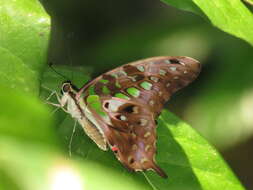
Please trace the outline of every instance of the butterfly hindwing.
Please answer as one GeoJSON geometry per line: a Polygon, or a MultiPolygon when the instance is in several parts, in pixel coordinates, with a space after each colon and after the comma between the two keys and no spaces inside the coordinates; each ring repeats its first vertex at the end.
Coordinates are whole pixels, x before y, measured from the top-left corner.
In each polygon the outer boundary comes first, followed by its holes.
{"type": "Polygon", "coordinates": [[[138,171],[152,169],[165,178],[166,174],[156,165],[154,158],[156,153],[156,125],[155,120],[160,113],[165,102],[168,101],[172,94],[190,83],[196,78],[200,71],[200,64],[194,59],[187,57],[155,57],[127,64],[108,72],[100,76],[83,87],[79,92],[79,96],[83,96],[88,108],[96,122],[96,124],[102,131],[108,144],[115,153],[116,157],[120,160],[122,164],[131,170],[138,171]]]}

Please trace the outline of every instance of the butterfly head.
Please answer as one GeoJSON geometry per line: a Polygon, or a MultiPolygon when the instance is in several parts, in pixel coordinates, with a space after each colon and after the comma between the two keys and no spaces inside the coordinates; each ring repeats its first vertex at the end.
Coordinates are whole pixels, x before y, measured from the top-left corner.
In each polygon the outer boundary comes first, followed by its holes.
{"type": "Polygon", "coordinates": [[[72,81],[65,81],[62,83],[61,90],[61,94],[64,94],[62,95],[67,94],[70,92],[76,92],[77,90],[77,88],[70,82],[72,81]]]}

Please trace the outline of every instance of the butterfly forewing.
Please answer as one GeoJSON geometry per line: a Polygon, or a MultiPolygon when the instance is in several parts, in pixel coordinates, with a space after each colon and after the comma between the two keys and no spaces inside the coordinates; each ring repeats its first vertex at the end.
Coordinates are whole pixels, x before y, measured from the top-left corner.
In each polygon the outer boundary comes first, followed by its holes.
{"type": "Polygon", "coordinates": [[[156,146],[156,125],[155,121],[162,109],[165,102],[168,101],[172,94],[190,83],[197,77],[200,71],[200,65],[198,61],[188,57],[154,57],[127,64],[106,73],[97,78],[86,85],[79,91],[78,96],[83,97],[89,110],[96,121],[96,125],[102,130],[107,142],[123,165],[131,170],[138,171],[152,169],[165,178],[166,174],[159,168],[155,162],[156,146]]]}

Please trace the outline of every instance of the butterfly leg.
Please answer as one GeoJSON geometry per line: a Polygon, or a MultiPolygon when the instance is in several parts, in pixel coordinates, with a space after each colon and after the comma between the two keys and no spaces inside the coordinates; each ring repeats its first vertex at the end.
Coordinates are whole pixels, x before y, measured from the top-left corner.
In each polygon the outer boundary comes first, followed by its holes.
{"type": "Polygon", "coordinates": [[[52,93],[50,93],[50,94],[46,99],[45,103],[52,105],[56,107],[63,107],[59,104],[56,104],[49,101],[52,97],[54,95],[56,95],[58,102],[60,102],[60,98],[56,91],[54,90],[52,90],[44,85],[41,85],[42,88],[52,93]]]}
{"type": "Polygon", "coordinates": [[[48,97],[45,102],[46,103],[53,106],[61,108],[64,112],[69,113],[64,107],[64,103],[62,103],[62,101],[60,97],[56,91],[52,91],[50,95],[48,97]],[[49,101],[54,95],[56,96],[57,100],[59,103],[57,104],[58,103],[53,103],[49,101]]]}
{"type": "Polygon", "coordinates": [[[72,154],[72,145],[73,137],[76,129],[77,121],[76,119],[74,125],[72,132],[69,143],[69,147],[68,145],[69,149],[69,155],[71,158],[72,154]]]}

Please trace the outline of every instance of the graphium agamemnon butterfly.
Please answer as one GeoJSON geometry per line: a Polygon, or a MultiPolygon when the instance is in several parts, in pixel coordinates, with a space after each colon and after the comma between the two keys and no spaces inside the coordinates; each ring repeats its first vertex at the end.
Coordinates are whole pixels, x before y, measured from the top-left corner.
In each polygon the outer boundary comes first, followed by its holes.
{"type": "Polygon", "coordinates": [[[59,100],[59,106],[62,108],[80,123],[87,135],[103,150],[107,150],[108,146],[113,151],[119,161],[127,168],[132,171],[138,171],[153,170],[163,177],[167,177],[166,173],[157,165],[155,160],[156,150],[156,120],[165,104],[174,92],[184,87],[194,80],[198,75],[201,69],[199,62],[189,57],[177,56],[169,56],[165,57],[154,57],[126,64],[108,72],[87,83],[79,90],[69,81],[64,82],[62,86],[62,96],[59,100]]]}

